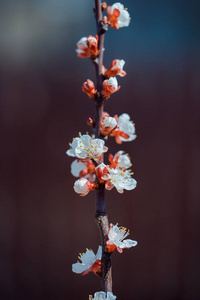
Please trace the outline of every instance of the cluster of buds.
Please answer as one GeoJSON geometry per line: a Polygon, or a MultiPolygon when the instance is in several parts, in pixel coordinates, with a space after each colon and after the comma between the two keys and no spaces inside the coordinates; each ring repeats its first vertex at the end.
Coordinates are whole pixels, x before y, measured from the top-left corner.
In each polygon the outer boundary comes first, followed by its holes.
{"type": "Polygon", "coordinates": [[[135,131],[135,124],[130,120],[130,116],[126,113],[124,113],[118,117],[118,115],[113,116],[115,117],[110,117],[109,113],[104,112],[103,115],[102,120],[100,123],[100,132],[103,136],[107,136],[106,135],[115,137],[115,139],[116,143],[121,144],[123,143],[121,142],[127,142],[135,140],[136,136],[135,131]]]}
{"type": "MultiPolygon", "coordinates": [[[[115,93],[119,90],[121,86],[118,85],[118,82],[116,76],[118,75],[123,78],[126,74],[126,73],[123,69],[125,62],[124,60],[116,59],[111,63],[111,65],[108,70],[103,66],[102,69],[102,75],[104,78],[103,85],[102,83],[102,88],[101,97],[105,100],[109,98],[111,94],[115,93]]],[[[91,99],[95,99],[95,98],[97,91],[96,91],[94,83],[89,79],[87,79],[87,81],[83,83],[82,87],[82,91],[88,95],[91,99]]]]}

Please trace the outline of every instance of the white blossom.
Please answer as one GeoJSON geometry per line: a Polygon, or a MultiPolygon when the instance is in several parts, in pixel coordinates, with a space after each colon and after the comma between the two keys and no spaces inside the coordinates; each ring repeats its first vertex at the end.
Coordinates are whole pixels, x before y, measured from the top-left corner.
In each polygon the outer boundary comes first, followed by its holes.
{"type": "Polygon", "coordinates": [[[108,169],[109,173],[102,176],[102,179],[106,180],[105,188],[108,190],[110,190],[114,187],[116,188],[119,193],[123,193],[123,190],[131,190],[135,188],[137,184],[136,180],[131,177],[131,174],[129,170],[122,170],[118,165],[115,169],[113,168],[110,169],[108,166],[108,169]]]}
{"type": "Polygon", "coordinates": [[[127,231],[127,229],[123,227],[119,227],[116,225],[111,224],[108,233],[108,241],[106,242],[108,247],[110,246],[108,245],[114,245],[118,248],[116,249],[121,253],[123,248],[129,248],[137,245],[137,241],[136,241],[129,239],[123,240],[129,235],[129,231],[127,231]]]}
{"type": "Polygon", "coordinates": [[[115,300],[117,297],[112,294],[114,293],[110,292],[107,292],[107,295],[105,292],[101,291],[100,292],[96,292],[94,295],[94,299],[92,296],[89,296],[89,300],[115,300]]]}
{"type": "Polygon", "coordinates": [[[121,154],[120,155],[118,159],[118,163],[119,167],[121,167],[127,169],[131,167],[132,165],[129,155],[124,153],[123,151],[119,151],[115,154],[114,159],[115,161],[115,157],[117,154],[121,154]]]}
{"type": "Polygon", "coordinates": [[[97,260],[101,260],[102,252],[102,247],[100,246],[99,245],[98,250],[96,256],[93,251],[94,250],[91,250],[87,249],[85,253],[80,254],[79,257],[80,262],[78,262],[72,265],[72,271],[75,273],[80,274],[84,272],[87,273],[91,271],[92,271],[92,267],[97,260]]]}
{"type": "Polygon", "coordinates": [[[118,121],[118,126],[119,130],[129,135],[129,137],[130,138],[126,139],[120,136],[120,140],[124,142],[135,140],[136,136],[135,131],[135,127],[131,120],[130,122],[130,117],[127,113],[123,113],[123,114],[119,116],[118,121]]]}
{"type": "Polygon", "coordinates": [[[120,15],[119,15],[117,23],[119,27],[120,28],[129,26],[130,20],[130,15],[128,11],[124,8],[124,5],[118,2],[114,4],[111,7],[111,14],[113,14],[114,10],[114,9],[118,9],[120,13],[120,15]]]}
{"type": "Polygon", "coordinates": [[[102,153],[106,152],[109,149],[103,145],[106,143],[101,139],[92,139],[89,135],[85,134],[86,135],[80,135],[80,137],[76,137],[71,144],[71,149],[67,150],[66,154],[70,156],[79,158],[83,160],[86,160],[93,159],[96,161],[98,161],[101,157],[102,153]]]}

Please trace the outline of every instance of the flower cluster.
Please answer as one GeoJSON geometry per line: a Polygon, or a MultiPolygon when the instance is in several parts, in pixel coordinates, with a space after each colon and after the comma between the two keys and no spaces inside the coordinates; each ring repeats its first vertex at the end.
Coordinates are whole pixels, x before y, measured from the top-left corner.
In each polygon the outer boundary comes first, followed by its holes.
{"type": "Polygon", "coordinates": [[[135,131],[135,124],[130,120],[130,116],[126,113],[124,113],[118,117],[116,114],[114,117],[110,117],[109,113],[104,113],[103,116],[102,120],[100,124],[100,131],[102,135],[107,136],[105,135],[113,136],[115,137],[116,143],[121,144],[124,142],[131,141],[135,140],[136,136],[135,131]]]}
{"type": "Polygon", "coordinates": [[[137,183],[136,180],[131,177],[133,173],[128,169],[132,166],[129,156],[121,151],[120,151],[114,156],[110,153],[109,158],[110,165],[105,165],[103,162],[95,166],[95,160],[97,164],[101,159],[103,153],[107,151],[107,149],[104,145],[104,141],[100,139],[93,139],[88,135],[80,135],[80,137],[75,138],[71,144],[71,148],[66,152],[70,156],[79,158],[72,162],[71,167],[71,173],[76,177],[81,177],[74,184],[74,191],[82,196],[86,196],[90,191],[98,188],[98,184],[94,182],[95,178],[98,178],[99,183],[104,183],[107,190],[111,190],[114,186],[120,194],[125,190],[131,190],[135,188],[137,183]]]}

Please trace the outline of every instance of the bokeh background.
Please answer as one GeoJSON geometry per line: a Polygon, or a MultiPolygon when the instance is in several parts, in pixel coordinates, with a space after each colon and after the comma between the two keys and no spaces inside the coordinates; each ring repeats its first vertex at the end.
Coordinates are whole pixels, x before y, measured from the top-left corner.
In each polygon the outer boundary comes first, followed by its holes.
{"type": "MultiPolygon", "coordinates": [[[[73,192],[74,179],[70,173],[70,165],[73,159],[65,155],[69,142],[80,132],[85,133],[88,129],[85,119],[94,112],[93,102],[81,92],[81,85],[88,78],[95,80],[93,67],[88,60],[78,59],[75,53],[76,42],[83,36],[96,33],[92,0],[17,0],[0,0],[0,122],[1,142],[0,223],[0,300],[45,300],[88,299],[88,295],[101,289],[99,279],[92,274],[82,277],[71,272],[71,264],[77,261],[78,252],[84,252],[86,247],[96,250],[100,242],[99,234],[94,219],[94,192],[83,198],[73,192]]],[[[135,122],[138,137],[134,142],[116,146],[112,138],[107,144],[113,154],[122,149],[132,156],[134,177],[139,183],[135,190],[120,195],[114,190],[106,193],[107,210],[110,220],[131,229],[131,238],[138,241],[138,246],[121,254],[113,253],[113,293],[120,299],[151,300],[196,300],[200,299],[199,270],[199,260],[200,244],[199,235],[200,217],[199,213],[200,203],[199,173],[200,161],[199,117],[200,67],[199,59],[200,5],[199,0],[140,0],[130,1],[124,0],[123,4],[128,8],[132,18],[131,25],[118,31],[112,29],[106,34],[104,63],[108,67],[114,58],[125,59],[127,76],[119,79],[122,89],[107,101],[104,108],[112,115],[127,112],[135,122]]]]}

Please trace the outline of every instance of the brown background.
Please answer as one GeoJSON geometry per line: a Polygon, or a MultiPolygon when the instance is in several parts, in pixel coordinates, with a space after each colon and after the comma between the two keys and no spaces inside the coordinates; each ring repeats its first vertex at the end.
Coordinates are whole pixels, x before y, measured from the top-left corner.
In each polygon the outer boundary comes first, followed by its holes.
{"type": "MultiPolygon", "coordinates": [[[[95,24],[92,14],[93,1],[63,0],[6,1],[0,0],[0,48],[0,130],[1,134],[0,233],[0,300],[41,300],[88,299],[88,295],[100,290],[100,282],[92,273],[84,277],[71,273],[71,264],[76,262],[78,253],[84,251],[86,247],[96,250],[100,241],[94,218],[94,192],[83,198],[73,192],[74,179],[70,173],[70,165],[73,160],[65,155],[69,143],[80,131],[84,133],[89,130],[85,122],[87,117],[93,114],[93,103],[81,91],[81,85],[88,78],[95,80],[93,68],[88,60],[77,59],[74,51],[76,42],[83,36],[95,33],[95,24]]],[[[107,210],[110,220],[131,229],[131,238],[138,240],[138,246],[121,254],[113,253],[113,293],[120,299],[150,300],[200,299],[199,272],[199,206],[199,168],[200,164],[199,115],[200,104],[199,97],[200,88],[199,81],[199,1],[173,0],[163,1],[157,0],[123,1],[132,16],[131,25],[118,31],[110,29],[106,36],[105,49],[105,63],[107,67],[114,58],[123,58],[126,62],[127,77],[118,79],[122,89],[106,102],[105,109],[112,115],[127,112],[135,122],[138,136],[134,142],[116,146],[112,138],[107,144],[113,154],[122,148],[132,156],[134,177],[138,182],[137,189],[120,195],[114,190],[106,193],[107,210]]]]}

